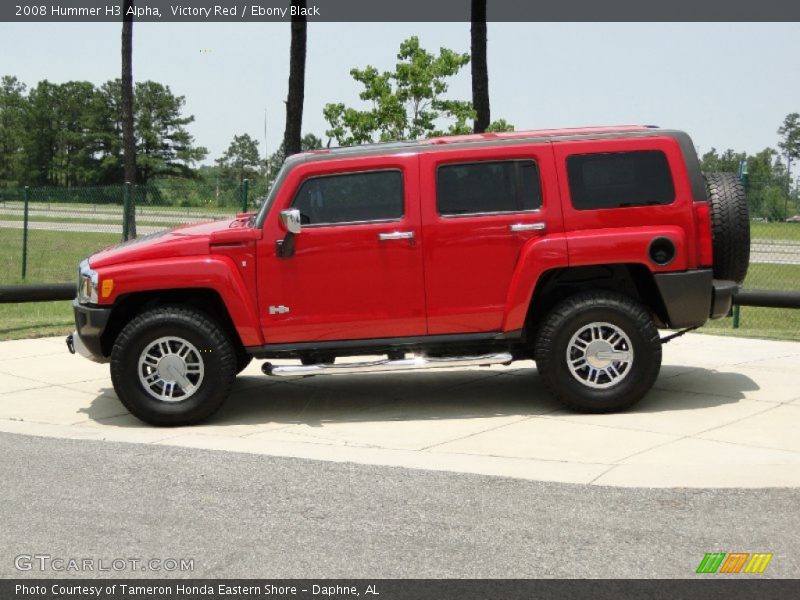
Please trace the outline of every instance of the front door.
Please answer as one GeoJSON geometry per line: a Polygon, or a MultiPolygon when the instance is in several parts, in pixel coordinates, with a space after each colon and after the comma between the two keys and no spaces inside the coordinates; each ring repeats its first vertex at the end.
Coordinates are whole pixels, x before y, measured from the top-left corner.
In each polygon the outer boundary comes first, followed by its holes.
{"type": "Polygon", "coordinates": [[[293,169],[284,181],[264,224],[265,230],[258,252],[258,299],[263,334],[267,343],[307,342],[414,336],[426,334],[425,304],[422,262],[418,166],[418,156],[348,159],[303,164],[293,169]],[[294,255],[282,258],[277,255],[275,243],[286,235],[279,221],[280,209],[297,208],[301,213],[302,231],[294,237],[294,255]]]}

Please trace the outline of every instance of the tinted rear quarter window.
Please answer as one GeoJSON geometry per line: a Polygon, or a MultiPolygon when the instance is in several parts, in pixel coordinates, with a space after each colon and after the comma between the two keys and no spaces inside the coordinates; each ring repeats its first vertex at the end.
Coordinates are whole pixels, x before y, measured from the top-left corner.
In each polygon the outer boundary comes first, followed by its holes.
{"type": "Polygon", "coordinates": [[[611,153],[574,155],[567,158],[567,169],[573,206],[579,210],[585,210],[648,205],[668,204],[673,202],[675,195],[674,186],[667,158],[662,151],[636,151],[611,153]]]}
{"type": "Polygon", "coordinates": [[[539,173],[535,160],[520,160],[493,161],[444,165],[437,168],[437,205],[439,214],[447,216],[503,212],[520,212],[538,209],[541,205],[541,189],[539,173]]]}
{"type": "Polygon", "coordinates": [[[403,216],[403,182],[402,173],[398,170],[387,170],[314,177],[303,182],[291,206],[300,210],[302,224],[315,225],[370,221],[396,220],[403,216]]]}

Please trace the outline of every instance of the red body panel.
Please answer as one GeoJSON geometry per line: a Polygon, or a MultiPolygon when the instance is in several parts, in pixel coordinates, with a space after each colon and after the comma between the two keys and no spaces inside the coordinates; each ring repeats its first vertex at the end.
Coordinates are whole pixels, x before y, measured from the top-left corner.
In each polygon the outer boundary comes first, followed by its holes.
{"type": "Polygon", "coordinates": [[[697,235],[697,262],[699,267],[711,267],[713,263],[713,244],[711,228],[711,217],[708,202],[694,202],[694,208],[695,220],[697,235]]]}
{"type": "Polygon", "coordinates": [[[684,250],[686,242],[686,236],[683,229],[673,226],[650,226],[644,227],[617,228],[612,230],[599,229],[568,233],[566,239],[569,251],[569,265],[573,267],[602,264],[644,264],[654,272],[684,271],[690,258],[684,250]],[[648,257],[648,248],[651,241],[658,237],[665,237],[672,240],[676,247],[676,255],[672,262],[664,266],[652,264],[648,257]]]}
{"type": "Polygon", "coordinates": [[[529,241],[523,249],[511,280],[505,307],[505,319],[502,326],[502,331],[515,331],[523,327],[533,293],[542,274],[551,269],[562,268],[569,264],[568,248],[564,234],[554,234],[542,238],[529,241]]]}
{"type": "Polygon", "coordinates": [[[242,342],[246,346],[255,346],[264,343],[259,329],[256,309],[250,291],[234,261],[227,256],[199,256],[170,258],[151,261],[139,261],[131,263],[120,263],[102,269],[101,280],[110,279],[114,281],[113,293],[108,297],[102,300],[102,304],[112,304],[120,295],[140,291],[195,288],[211,289],[218,293],[225,304],[242,342]]]}

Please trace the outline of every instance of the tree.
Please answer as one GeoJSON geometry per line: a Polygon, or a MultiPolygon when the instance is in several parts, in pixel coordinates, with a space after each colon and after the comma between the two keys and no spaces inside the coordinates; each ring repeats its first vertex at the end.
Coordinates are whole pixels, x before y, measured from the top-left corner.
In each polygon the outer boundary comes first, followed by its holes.
{"type": "Polygon", "coordinates": [[[704,154],[700,160],[702,172],[729,172],[738,173],[740,162],[747,157],[746,153],[740,152],[738,153],[731,149],[727,149],[720,155],[716,149],[712,147],[709,151],[704,154]]]}
{"type": "Polygon", "coordinates": [[[56,85],[44,80],[31,89],[28,96],[25,110],[24,141],[24,160],[25,182],[31,185],[57,185],[54,166],[56,155],[57,120],[55,116],[55,108],[59,100],[56,85]]]}
{"type": "MultiPolygon", "coordinates": [[[[13,77],[5,77],[0,80],[0,183],[15,184],[65,186],[116,184],[125,181],[123,138],[122,84],[120,79],[107,82],[99,88],[88,82],[76,81],[55,84],[46,80],[38,82],[25,96],[26,86],[13,77]]],[[[134,155],[137,176],[133,183],[145,183],[154,176],[171,175],[194,177],[194,163],[207,155],[206,149],[195,145],[185,126],[193,121],[193,116],[183,116],[184,97],[174,96],[168,87],[147,80],[134,86],[134,155]]]]}
{"type": "Polygon", "coordinates": [[[471,0],[471,49],[472,79],[472,100],[476,115],[474,121],[473,129],[475,133],[484,133],[490,125],[490,106],[488,84],[487,41],[486,0],[471,0]]]}
{"type": "MultiPolygon", "coordinates": [[[[330,127],[325,133],[342,146],[379,141],[410,140],[449,134],[465,134],[473,132],[466,122],[476,117],[471,102],[447,99],[448,79],[457,74],[470,60],[469,55],[457,53],[447,48],[440,48],[439,55],[433,55],[421,47],[417,37],[411,37],[401,44],[394,71],[380,72],[370,64],[363,69],[353,68],[350,75],[364,87],[359,97],[372,106],[364,110],[347,107],[342,103],[327,104],[322,112],[330,127]],[[448,129],[440,130],[441,121],[449,121],[448,129]]],[[[507,130],[512,128],[504,120],[489,125],[495,130],[507,130]]]]}
{"type": "MultiPolygon", "coordinates": [[[[285,160],[286,155],[283,144],[267,159],[267,182],[269,187],[273,183],[279,171],[285,160]]],[[[301,139],[301,152],[323,148],[322,140],[313,134],[308,133],[301,139]]]]}
{"type": "Polygon", "coordinates": [[[791,186],[791,171],[792,161],[800,160],[800,113],[795,112],[787,115],[777,133],[781,136],[779,147],[786,157],[787,163],[787,176],[791,186]]]}
{"type": "Polygon", "coordinates": [[[777,221],[782,222],[789,216],[787,198],[785,194],[785,188],[774,185],[769,185],[760,191],[759,198],[760,212],[760,216],[768,221],[777,221]]]}
{"type": "Polygon", "coordinates": [[[25,96],[26,86],[13,76],[3,76],[0,80],[0,184],[17,184],[26,183],[23,170],[23,148],[25,139],[24,124],[26,100],[25,96]]]}
{"type": "MultiPolygon", "coordinates": [[[[134,128],[134,94],[132,70],[133,13],[134,0],[123,0],[123,20],[121,40],[121,116],[124,165],[124,178],[127,183],[134,184],[137,178],[136,167],[136,148],[134,128]]],[[[135,195],[131,194],[128,210],[127,219],[128,226],[127,231],[128,239],[136,237],[135,208],[135,195]]]]}
{"type": "Polygon", "coordinates": [[[52,117],[54,128],[54,158],[51,168],[51,180],[57,185],[68,187],[94,184],[97,170],[96,145],[93,109],[97,93],[96,88],[90,82],[70,81],[55,86],[55,96],[52,108],[52,117]]]}
{"type": "Polygon", "coordinates": [[[705,172],[738,172],[741,160],[745,160],[747,167],[746,190],[751,216],[771,221],[784,219],[788,214],[790,201],[795,204],[789,191],[789,172],[774,148],[766,148],[758,153],[751,155],[729,149],[721,154],[713,148],[701,156],[701,170],[705,172]]]}
{"type": "MultiPolygon", "coordinates": [[[[98,180],[104,184],[115,184],[126,181],[124,158],[122,95],[122,84],[120,79],[105,82],[98,90],[98,101],[95,116],[97,124],[97,143],[101,158],[98,168],[98,180]]],[[[133,156],[135,157],[135,128],[134,131],[134,147],[133,156]]]]}
{"type": "Polygon", "coordinates": [[[194,115],[182,116],[182,111],[185,104],[185,96],[174,96],[169,87],[153,81],[146,81],[135,84],[135,102],[136,106],[135,125],[137,182],[144,184],[156,175],[163,176],[193,177],[193,165],[207,156],[208,150],[204,147],[194,145],[194,139],[185,126],[194,121],[194,115]]]}
{"type": "MultiPolygon", "coordinates": [[[[146,184],[155,176],[173,176],[190,178],[195,176],[194,165],[208,154],[206,148],[194,145],[194,139],[185,127],[194,121],[193,115],[183,116],[185,101],[184,96],[175,96],[169,87],[153,81],[136,82],[134,89],[134,150],[136,179],[131,183],[146,184]]],[[[99,104],[95,117],[97,124],[96,143],[101,160],[98,167],[104,183],[116,183],[123,180],[124,166],[121,107],[122,99],[122,82],[118,79],[106,83],[98,90],[99,104]]]]}
{"type": "Polygon", "coordinates": [[[301,136],[304,99],[306,52],[307,36],[307,22],[305,14],[306,0],[292,0],[291,5],[295,13],[291,19],[290,69],[286,107],[286,118],[284,138],[283,144],[287,155],[298,153],[301,149],[301,136]]]}
{"type": "Polygon", "coordinates": [[[54,185],[58,186],[95,185],[109,182],[104,177],[105,153],[106,141],[114,132],[106,130],[106,123],[102,115],[105,109],[102,92],[89,82],[71,81],[60,84],[54,84],[46,80],[38,83],[23,100],[22,137],[19,159],[21,177],[28,185],[54,185]]]}
{"type": "Polygon", "coordinates": [[[234,174],[236,179],[240,184],[246,176],[250,177],[256,174],[256,169],[262,164],[260,160],[258,146],[258,141],[253,139],[247,134],[235,135],[227,150],[216,162],[226,174],[234,174]]]}
{"type": "Polygon", "coordinates": [[[772,148],[766,148],[760,152],[747,157],[748,183],[747,187],[748,199],[753,216],[772,220],[781,219],[788,207],[788,192],[786,183],[787,175],[785,167],[779,160],[777,151],[772,148]]]}

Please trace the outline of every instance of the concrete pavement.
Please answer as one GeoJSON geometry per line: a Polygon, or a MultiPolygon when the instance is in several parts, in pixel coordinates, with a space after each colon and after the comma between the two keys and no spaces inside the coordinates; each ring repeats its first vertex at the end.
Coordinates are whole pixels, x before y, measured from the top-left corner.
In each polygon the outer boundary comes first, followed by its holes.
{"type": "Polygon", "coordinates": [[[797,384],[800,343],[767,341],[689,334],[664,346],[664,366],[654,389],[635,409],[619,415],[578,415],[565,410],[547,395],[532,362],[515,363],[511,366],[405,374],[361,375],[310,378],[291,382],[261,376],[258,362],[250,366],[237,380],[232,397],[213,420],[201,426],[167,429],[146,426],[127,413],[114,394],[106,367],[68,354],[62,338],[0,342],[0,431],[58,438],[105,440],[411,468],[607,486],[642,487],[800,487],[800,388],[797,384]]]}
{"type": "MultiPolygon", "coordinates": [[[[800,489],[659,489],[589,486],[463,474],[150,445],[44,438],[0,433],[0,506],[4,507],[0,536],[0,578],[148,577],[365,578],[696,578],[700,579],[795,578],[800,574],[800,489]],[[706,552],[773,552],[768,568],[761,575],[697,575],[696,569],[706,552]],[[126,559],[124,571],[58,571],[45,565],[28,571],[15,570],[15,556],[45,554],[54,559],[84,558],[109,564],[116,558],[126,559]],[[134,557],[141,564],[152,559],[193,559],[193,570],[163,572],[133,567],[134,557]]],[[[682,598],[680,591],[641,597],[682,598]]],[[[596,597],[623,598],[620,592],[596,597]]],[[[709,592],[708,599],[724,597],[709,592]]],[[[481,597],[503,598],[497,593],[481,597]]]]}

